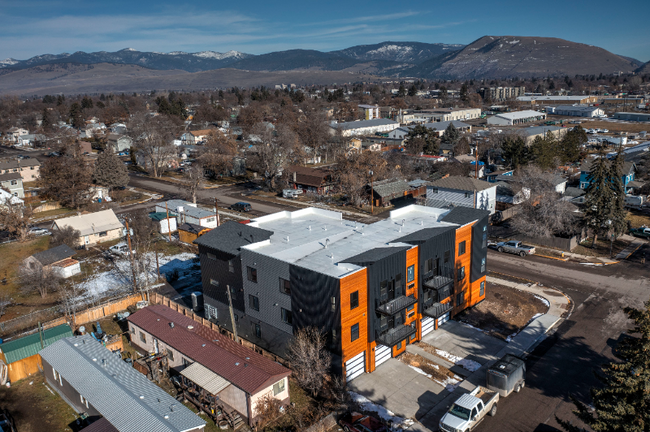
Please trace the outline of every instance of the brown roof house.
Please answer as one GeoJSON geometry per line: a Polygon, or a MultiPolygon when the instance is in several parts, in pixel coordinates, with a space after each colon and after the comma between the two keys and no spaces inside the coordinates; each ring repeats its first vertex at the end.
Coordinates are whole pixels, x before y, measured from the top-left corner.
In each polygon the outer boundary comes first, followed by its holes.
{"type": "Polygon", "coordinates": [[[278,399],[284,406],[290,403],[288,380],[290,370],[270,359],[232,340],[227,336],[201,324],[188,317],[162,305],[155,305],[140,310],[128,317],[131,343],[147,352],[167,353],[170,367],[180,372],[186,385],[199,387],[213,397],[218,396],[218,403],[225,405],[225,410],[236,410],[250,425],[254,425],[258,414],[257,406],[259,401],[268,396],[278,399]]]}
{"type": "Polygon", "coordinates": [[[335,183],[332,179],[331,173],[328,169],[304,167],[300,166],[290,166],[289,169],[291,187],[295,189],[302,189],[304,193],[312,193],[322,195],[330,191],[334,187],[335,183]]]}
{"type": "Polygon", "coordinates": [[[40,163],[36,158],[26,158],[21,160],[17,159],[12,159],[0,160],[0,174],[16,173],[20,173],[23,182],[35,181],[39,177],[40,163]]]}
{"type": "Polygon", "coordinates": [[[63,244],[47,250],[40,252],[34,254],[23,261],[23,265],[30,269],[50,269],[56,274],[63,278],[67,278],[80,273],[80,262],[72,258],[77,253],[67,245],[63,244]]]}

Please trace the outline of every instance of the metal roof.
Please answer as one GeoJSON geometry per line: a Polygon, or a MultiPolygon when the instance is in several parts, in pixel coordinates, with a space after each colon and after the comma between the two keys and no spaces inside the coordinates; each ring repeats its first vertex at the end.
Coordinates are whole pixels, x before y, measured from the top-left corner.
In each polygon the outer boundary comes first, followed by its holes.
{"type": "Polygon", "coordinates": [[[0,344],[0,350],[4,355],[7,363],[12,363],[37,354],[42,349],[54,343],[60,339],[65,337],[72,336],[72,330],[66,323],[46,330],[42,333],[43,345],[41,345],[41,336],[38,332],[27,336],[0,344]]]}
{"type": "Polygon", "coordinates": [[[411,246],[392,246],[394,247],[386,246],[388,247],[375,248],[364,252],[355,256],[345,259],[344,262],[355,263],[364,266],[374,263],[390,256],[398,252],[409,250],[411,246]]]}
{"type": "Polygon", "coordinates": [[[76,252],[67,245],[63,244],[42,252],[34,253],[32,256],[40,262],[43,266],[47,266],[56,262],[72,257],[76,252]]]}
{"type": "Polygon", "coordinates": [[[518,111],[506,113],[500,113],[495,115],[494,117],[505,118],[503,119],[513,120],[524,119],[528,118],[541,116],[545,116],[545,113],[543,113],[531,110],[526,110],[522,111],[518,111]]]}
{"type": "Polygon", "coordinates": [[[51,366],[104,417],[120,432],[182,432],[204,427],[206,423],[195,414],[122,360],[89,335],[62,339],[41,351],[41,358],[51,366]]]}
{"type": "Polygon", "coordinates": [[[92,423],[88,426],[81,431],[83,432],[119,432],[115,427],[111,425],[109,421],[102,417],[98,420],[92,423]]]}
{"type": "Polygon", "coordinates": [[[582,112],[591,112],[596,111],[601,109],[603,108],[585,105],[560,105],[555,108],[556,111],[582,112]]]}
{"type": "Polygon", "coordinates": [[[400,196],[404,194],[404,192],[409,191],[411,187],[406,180],[402,179],[394,180],[396,179],[389,179],[376,182],[373,185],[373,193],[383,198],[386,197],[390,197],[399,194],[400,196]]]}
{"type": "MultiPolygon", "coordinates": [[[[180,214],[179,210],[178,212],[179,207],[182,207],[183,211],[182,213],[190,216],[196,218],[200,219],[210,217],[216,217],[215,211],[210,211],[205,209],[196,207],[195,205],[187,201],[181,200],[170,200],[166,202],[169,213],[176,216],[180,214]]],[[[165,209],[165,203],[158,203],[155,208],[165,209]]]]}
{"type": "Polygon", "coordinates": [[[200,387],[204,389],[213,395],[216,395],[227,387],[231,385],[231,383],[224,379],[224,378],[213,372],[201,364],[196,362],[184,369],[181,374],[195,383],[200,387]]]}
{"type": "Polygon", "coordinates": [[[110,209],[92,213],[79,215],[55,220],[54,225],[61,229],[67,226],[69,226],[79,231],[81,236],[83,236],[123,228],[122,224],[117,218],[112,209],[110,209]]]}
{"type": "Polygon", "coordinates": [[[451,176],[431,182],[429,187],[447,189],[466,191],[481,191],[489,189],[496,186],[494,184],[489,182],[461,176],[451,176]]]}
{"type": "Polygon", "coordinates": [[[167,218],[167,213],[165,212],[152,212],[148,214],[148,217],[155,221],[159,221],[166,220],[167,218]]]}
{"type": "Polygon", "coordinates": [[[379,126],[390,125],[394,125],[396,128],[399,127],[399,123],[389,119],[381,119],[364,120],[360,121],[346,122],[335,124],[332,125],[332,127],[344,130],[349,130],[365,128],[370,128],[379,126]]]}
{"type": "Polygon", "coordinates": [[[213,249],[233,255],[239,255],[242,247],[259,241],[268,240],[274,232],[244,224],[232,221],[227,221],[194,241],[195,244],[213,249]]]}
{"type": "Polygon", "coordinates": [[[534,126],[520,129],[515,132],[518,134],[523,135],[528,137],[542,134],[546,134],[548,132],[554,132],[561,129],[567,129],[562,127],[554,126],[534,126]]]}
{"type": "Polygon", "coordinates": [[[443,215],[442,221],[446,222],[455,223],[460,225],[464,225],[468,223],[482,219],[490,214],[490,212],[486,210],[476,209],[468,207],[462,207],[458,206],[460,207],[455,207],[444,216],[443,215]]]}

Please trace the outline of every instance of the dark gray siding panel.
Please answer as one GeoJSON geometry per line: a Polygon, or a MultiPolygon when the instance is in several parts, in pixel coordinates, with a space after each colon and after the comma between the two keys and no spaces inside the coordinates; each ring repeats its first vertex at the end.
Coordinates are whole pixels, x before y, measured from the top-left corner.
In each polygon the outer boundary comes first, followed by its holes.
{"type": "Polygon", "coordinates": [[[489,216],[486,216],[476,222],[472,228],[472,242],[470,276],[470,282],[473,282],[481,278],[487,274],[487,228],[489,216]],[[482,269],[482,263],[484,259],[486,264],[482,269]]]}
{"type": "Polygon", "coordinates": [[[235,256],[199,245],[199,250],[201,269],[201,274],[204,297],[213,299],[225,305],[228,305],[228,299],[226,291],[226,286],[231,286],[233,295],[233,308],[242,313],[246,310],[243,293],[242,278],[242,269],[239,256],[235,256]],[[234,272],[229,272],[229,260],[232,260],[234,265],[234,272]],[[207,253],[215,254],[216,259],[208,258],[207,253]],[[211,284],[211,280],[219,281],[218,287],[211,284]]]}
{"type": "Polygon", "coordinates": [[[53,389],[57,391],[68,404],[78,413],[86,412],[91,417],[95,417],[101,414],[90,404],[86,408],[85,404],[82,405],[79,392],[71,385],[66,380],[64,376],[61,376],[62,380],[56,379],[55,380],[52,366],[44,360],[42,360],[43,366],[43,372],[47,381],[53,389]]]}
{"type": "Polygon", "coordinates": [[[419,298],[422,299],[423,282],[427,274],[424,273],[426,260],[431,258],[435,260],[439,258],[439,264],[444,272],[445,267],[444,260],[445,252],[449,250],[450,256],[448,266],[452,274],[451,276],[453,279],[455,250],[455,229],[451,229],[436,236],[419,245],[419,298]]]}

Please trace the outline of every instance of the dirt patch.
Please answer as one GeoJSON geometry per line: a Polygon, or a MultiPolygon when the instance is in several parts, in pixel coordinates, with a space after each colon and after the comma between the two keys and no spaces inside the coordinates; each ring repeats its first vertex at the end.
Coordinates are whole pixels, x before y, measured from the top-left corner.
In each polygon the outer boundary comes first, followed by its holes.
{"type": "Polygon", "coordinates": [[[463,379],[443,366],[433,362],[419,355],[406,352],[399,357],[399,360],[408,365],[418,369],[424,374],[426,374],[429,379],[445,387],[450,385],[456,387],[463,379]]]}
{"type": "Polygon", "coordinates": [[[615,257],[620,252],[626,248],[631,242],[620,237],[612,242],[607,238],[598,237],[595,246],[592,248],[593,239],[589,238],[585,240],[573,250],[573,253],[588,256],[610,258],[610,249],[611,251],[611,257],[615,257]]]}
{"type": "Polygon", "coordinates": [[[543,314],[547,312],[548,308],[546,304],[532,294],[502,285],[490,284],[486,290],[486,299],[476,306],[461,313],[457,319],[501,339],[506,340],[510,336],[517,333],[537,314],[543,314]]]}
{"type": "Polygon", "coordinates": [[[45,380],[41,374],[37,374],[13,384],[11,388],[0,387],[0,406],[6,409],[13,418],[19,432],[35,432],[72,431],[70,424],[74,423],[77,417],[73,409],[62,400],[55,391],[53,395],[44,384],[45,380]]]}

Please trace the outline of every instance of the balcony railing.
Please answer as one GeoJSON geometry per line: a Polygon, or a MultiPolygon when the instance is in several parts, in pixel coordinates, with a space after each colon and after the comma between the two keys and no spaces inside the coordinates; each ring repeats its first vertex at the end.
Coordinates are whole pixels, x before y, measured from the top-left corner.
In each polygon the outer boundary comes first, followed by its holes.
{"type": "Polygon", "coordinates": [[[417,303],[417,299],[411,297],[407,297],[402,295],[394,299],[388,301],[384,303],[380,303],[376,308],[376,312],[386,315],[393,315],[399,312],[416,303],[417,303]]]}
{"type": "Polygon", "coordinates": [[[425,315],[436,319],[448,312],[452,309],[452,303],[448,302],[443,304],[437,302],[427,307],[426,302],[425,303],[423,313],[425,315]]]}
{"type": "Polygon", "coordinates": [[[453,268],[449,267],[442,267],[437,274],[432,271],[423,275],[423,285],[425,289],[439,289],[449,285],[453,284],[454,280],[454,272],[453,268]]]}
{"type": "Polygon", "coordinates": [[[376,339],[377,343],[392,347],[398,344],[399,342],[404,340],[417,333],[416,328],[409,325],[400,325],[382,334],[377,334],[376,339]]]}

